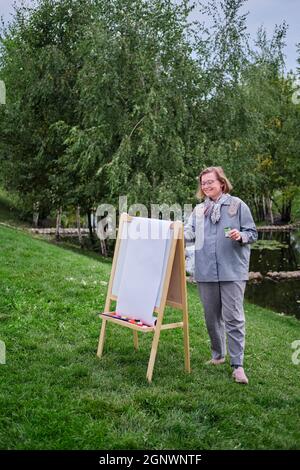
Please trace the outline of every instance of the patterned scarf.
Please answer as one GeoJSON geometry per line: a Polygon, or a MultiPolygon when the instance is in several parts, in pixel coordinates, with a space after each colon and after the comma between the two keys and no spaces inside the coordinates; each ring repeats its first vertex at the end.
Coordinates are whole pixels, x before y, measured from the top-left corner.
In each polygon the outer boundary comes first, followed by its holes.
{"type": "Polygon", "coordinates": [[[204,212],[205,216],[210,216],[212,224],[216,224],[220,219],[220,213],[221,205],[228,199],[229,195],[230,194],[224,194],[222,193],[220,197],[219,197],[217,201],[213,201],[208,197],[207,196],[204,202],[204,212]]]}

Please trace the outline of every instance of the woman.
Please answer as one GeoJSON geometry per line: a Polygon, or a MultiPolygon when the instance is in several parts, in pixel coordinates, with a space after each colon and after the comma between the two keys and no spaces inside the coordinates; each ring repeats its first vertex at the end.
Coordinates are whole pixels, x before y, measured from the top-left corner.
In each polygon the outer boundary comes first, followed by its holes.
{"type": "Polygon", "coordinates": [[[257,231],[249,207],[240,199],[229,194],[232,186],[221,167],[208,167],[199,174],[199,187],[197,196],[205,199],[203,203],[196,206],[185,227],[185,240],[195,240],[195,279],[198,285],[199,292],[204,308],[206,325],[210,337],[212,357],[209,363],[216,365],[225,363],[226,347],[225,331],[227,335],[228,349],[234,380],[239,383],[247,384],[248,380],[243,367],[245,340],[245,320],[243,306],[244,293],[248,276],[250,253],[250,243],[257,241],[257,231]]]}

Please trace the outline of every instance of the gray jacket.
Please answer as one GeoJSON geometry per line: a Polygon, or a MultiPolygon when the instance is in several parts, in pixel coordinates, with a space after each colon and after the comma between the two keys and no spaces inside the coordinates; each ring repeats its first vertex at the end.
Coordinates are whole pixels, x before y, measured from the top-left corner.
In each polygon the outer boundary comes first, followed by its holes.
{"type": "Polygon", "coordinates": [[[248,275],[250,255],[250,244],[257,240],[257,232],[249,207],[240,199],[236,197],[231,196],[222,204],[220,212],[221,216],[219,221],[213,225],[209,216],[204,216],[203,210],[204,205],[200,204],[195,207],[184,228],[184,232],[185,240],[191,241],[195,240],[195,280],[199,282],[235,281],[248,280],[248,275]],[[225,226],[241,231],[242,241],[236,241],[225,237],[224,230],[225,226]]]}

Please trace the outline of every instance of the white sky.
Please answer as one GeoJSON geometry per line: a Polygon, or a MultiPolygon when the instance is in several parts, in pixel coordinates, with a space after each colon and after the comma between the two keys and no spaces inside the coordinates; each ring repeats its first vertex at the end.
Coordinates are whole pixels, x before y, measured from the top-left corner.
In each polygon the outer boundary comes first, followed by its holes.
{"type": "MultiPolygon", "coordinates": [[[[300,42],[300,0],[249,0],[243,10],[244,11],[249,11],[248,22],[248,30],[252,38],[255,37],[255,34],[259,26],[263,25],[266,29],[269,36],[271,36],[276,24],[281,24],[284,19],[289,26],[286,42],[287,45],[285,49],[287,72],[291,69],[296,71],[297,63],[297,57],[296,44],[300,42]]],[[[12,6],[15,0],[0,0],[0,16],[3,16],[4,20],[8,21],[13,10],[12,6]]],[[[197,17],[197,12],[195,11],[193,16],[197,17]]],[[[32,1],[27,0],[29,4],[32,1]]],[[[16,1],[20,4],[20,0],[16,1]]]]}

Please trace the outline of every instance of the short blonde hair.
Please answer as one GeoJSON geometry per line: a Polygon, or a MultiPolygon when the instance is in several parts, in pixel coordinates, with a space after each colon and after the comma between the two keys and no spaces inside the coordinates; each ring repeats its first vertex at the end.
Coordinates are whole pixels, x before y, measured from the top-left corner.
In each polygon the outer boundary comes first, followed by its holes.
{"type": "Polygon", "coordinates": [[[201,180],[203,175],[209,173],[214,173],[217,179],[222,185],[223,194],[224,193],[229,193],[232,189],[232,185],[229,180],[226,176],[222,167],[218,166],[216,167],[208,167],[201,171],[198,178],[198,189],[196,195],[197,198],[201,199],[205,197],[205,196],[202,190],[201,184],[201,180]]]}

